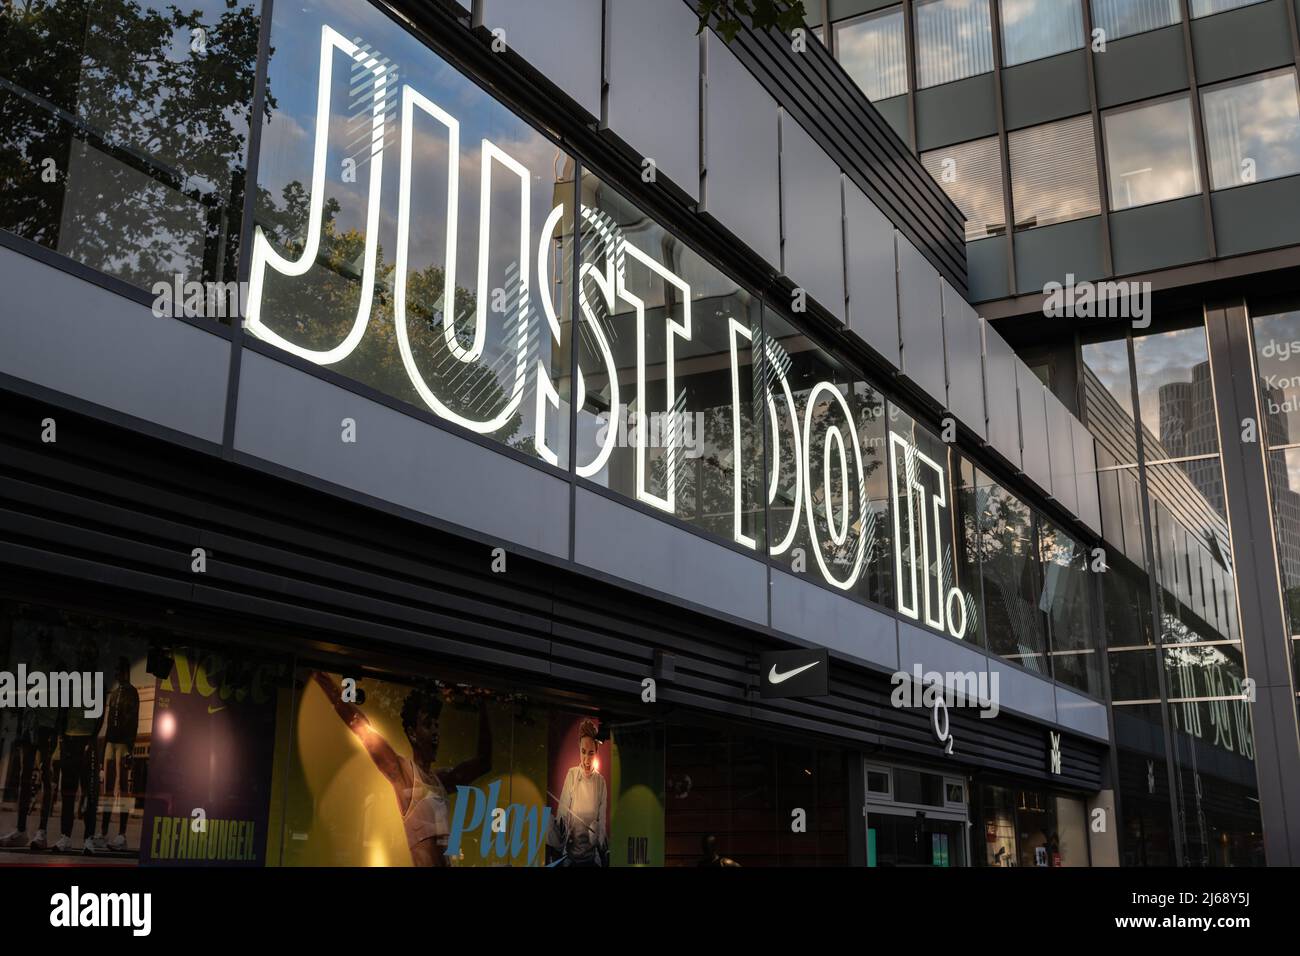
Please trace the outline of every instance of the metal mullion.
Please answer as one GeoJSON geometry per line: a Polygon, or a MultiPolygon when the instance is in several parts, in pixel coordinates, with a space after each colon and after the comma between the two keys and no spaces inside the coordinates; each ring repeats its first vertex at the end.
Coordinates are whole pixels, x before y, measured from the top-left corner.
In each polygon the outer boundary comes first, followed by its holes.
{"type": "Polygon", "coordinates": [[[1081,0],[1084,34],[1084,48],[1090,111],[1093,123],[1101,224],[1103,240],[1103,270],[1105,275],[1113,275],[1115,271],[1113,260],[1112,240],[1109,225],[1110,199],[1105,154],[1105,147],[1101,122],[1095,71],[1091,42],[1093,27],[1089,0],[1081,0]]]}
{"type": "MultiPolygon", "coordinates": [[[[263,0],[260,24],[252,106],[249,119],[248,157],[245,166],[244,194],[236,275],[241,289],[247,288],[251,271],[251,248],[254,238],[255,201],[257,190],[264,108],[269,77],[270,37],[274,0],[263,0]]],[[[231,323],[231,338],[225,414],[223,426],[222,458],[233,459],[244,336],[244,316],[241,308],[238,321],[231,323]]]]}
{"type": "Polygon", "coordinates": [[[917,57],[915,31],[913,19],[915,6],[913,0],[902,0],[905,37],[905,51],[907,66],[908,85],[907,98],[907,111],[909,146],[919,157],[919,142],[917,130],[917,57]]]}
{"type": "MultiPolygon", "coordinates": [[[[580,291],[582,256],[581,234],[582,212],[582,180],[584,169],[576,154],[574,160],[572,260],[570,273],[571,279],[570,355],[568,460],[565,468],[569,485],[569,560],[576,563],[576,502],[577,480],[576,470],[577,450],[577,433],[580,410],[577,406],[577,380],[579,373],[579,348],[581,312],[580,301],[580,291]]],[[[611,410],[611,416],[618,414],[618,408],[611,410]]]]}
{"type": "MultiPolygon", "coordinates": [[[[1205,137],[1199,87],[1197,81],[1194,60],[1194,51],[1191,33],[1191,20],[1188,0],[1179,0],[1180,7],[1189,92],[1191,104],[1193,127],[1196,143],[1198,162],[1200,166],[1201,186],[1204,224],[1207,241],[1208,259],[1213,260],[1217,258],[1217,245],[1214,233],[1211,194],[1211,174],[1205,137]]],[[[1285,4],[1290,7],[1290,0],[1285,4]]]]}
{"type": "Polygon", "coordinates": [[[990,7],[991,36],[994,68],[995,106],[1000,163],[1001,168],[1007,261],[1008,292],[1011,297],[1018,294],[1017,277],[1015,265],[1015,224],[1012,189],[1009,162],[1009,136],[1006,125],[1002,81],[1002,61],[1000,0],[988,0],[990,7]]]}

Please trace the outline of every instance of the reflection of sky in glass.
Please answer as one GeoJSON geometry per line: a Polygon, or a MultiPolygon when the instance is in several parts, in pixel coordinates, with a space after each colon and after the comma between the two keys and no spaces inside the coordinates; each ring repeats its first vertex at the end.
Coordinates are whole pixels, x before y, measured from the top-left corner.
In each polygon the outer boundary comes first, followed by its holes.
{"type": "Polygon", "coordinates": [[[1213,189],[1221,189],[1245,183],[1287,176],[1300,172],[1300,108],[1295,71],[1289,68],[1275,74],[1206,91],[1202,94],[1205,126],[1213,189]],[[1254,162],[1254,179],[1243,169],[1248,159],[1254,162]]]}
{"type": "MultiPolygon", "coordinates": [[[[321,23],[326,23],[389,61],[388,107],[385,139],[384,198],[381,222],[384,246],[391,248],[396,231],[400,105],[400,87],[407,83],[460,120],[460,219],[462,231],[472,232],[478,220],[479,144],[486,137],[532,172],[533,223],[538,228],[553,205],[558,149],[430,50],[370,7],[340,0],[319,0],[305,12],[275,8],[276,35],[270,67],[271,87],[277,106],[265,132],[258,181],[277,198],[290,181],[310,182],[311,146],[314,134],[321,23]]],[[[446,128],[417,110],[412,191],[417,201],[445,194],[447,142],[446,128]]],[[[368,137],[371,98],[351,91],[342,81],[352,64],[336,52],[330,156],[357,155],[355,125],[346,118],[363,113],[368,137]]],[[[410,250],[412,271],[442,262],[441,243],[436,241],[443,224],[426,220],[423,227],[413,207],[410,250]]],[[[362,155],[351,194],[356,198],[344,202],[337,218],[340,230],[364,228],[368,182],[362,155]]],[[[518,230],[517,186],[513,202],[494,203],[492,228],[504,236],[518,230]]],[[[460,255],[457,278],[466,288],[474,288],[476,256],[460,255]]],[[[338,176],[327,176],[332,194],[344,192],[338,176]]],[[[498,168],[493,173],[508,187],[508,172],[498,168]]],[[[463,239],[468,252],[477,247],[463,239]]],[[[511,243],[494,244],[504,251],[511,243]]]]}
{"type": "Polygon", "coordinates": [[[1000,0],[1005,65],[1009,66],[1083,47],[1083,33],[1081,9],[1077,0],[1000,0]]]}
{"type": "Polygon", "coordinates": [[[1201,191],[1195,158],[1190,101],[1184,97],[1106,115],[1103,120],[1106,157],[1112,208],[1116,210],[1188,196],[1201,191]]]}
{"type": "Polygon", "coordinates": [[[1138,337],[1134,341],[1135,368],[1139,397],[1139,403],[1143,424],[1153,435],[1160,436],[1159,401],[1159,388],[1168,383],[1192,383],[1194,366],[1209,361],[1204,330],[1200,326],[1191,328],[1138,337]]]}
{"type": "Polygon", "coordinates": [[[1133,413],[1127,347],[1126,340],[1115,340],[1084,345],[1082,351],[1084,364],[1098,379],[1105,387],[1109,394],[1132,419],[1133,413]]]}
{"type": "Polygon", "coordinates": [[[1190,9],[1192,18],[1199,18],[1261,2],[1265,0],[1190,0],[1190,9]]]}
{"type": "Polygon", "coordinates": [[[907,89],[907,75],[903,16],[901,8],[834,24],[837,58],[869,99],[874,101],[905,93],[907,89]]]}
{"type": "Polygon", "coordinates": [[[1092,0],[1092,16],[1094,27],[1104,30],[1106,37],[1110,40],[1156,29],[1177,23],[1182,19],[1178,0],[1092,0]]]}
{"type": "Polygon", "coordinates": [[[992,71],[993,65],[990,12],[987,0],[923,0],[915,5],[918,87],[924,88],[992,71]]]}

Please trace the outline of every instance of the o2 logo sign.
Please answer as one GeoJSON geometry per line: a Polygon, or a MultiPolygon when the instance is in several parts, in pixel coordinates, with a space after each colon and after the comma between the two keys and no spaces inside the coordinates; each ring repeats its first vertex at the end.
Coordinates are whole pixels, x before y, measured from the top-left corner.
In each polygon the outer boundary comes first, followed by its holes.
{"type": "Polygon", "coordinates": [[[949,556],[944,552],[942,531],[948,512],[946,469],[897,432],[888,434],[891,460],[891,488],[894,536],[895,582],[897,609],[903,614],[962,640],[968,627],[966,598],[958,587],[944,587],[951,578],[949,556]]]}

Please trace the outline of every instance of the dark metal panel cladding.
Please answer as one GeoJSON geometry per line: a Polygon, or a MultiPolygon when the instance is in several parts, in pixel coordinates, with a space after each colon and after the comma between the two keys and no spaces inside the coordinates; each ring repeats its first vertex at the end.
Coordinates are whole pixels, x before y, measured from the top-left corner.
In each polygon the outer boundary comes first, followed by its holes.
{"type": "Polygon", "coordinates": [[[776,32],[759,32],[746,27],[738,34],[730,47],[768,91],[948,280],[965,295],[968,289],[964,233],[964,217],[826,48],[809,36],[806,51],[795,52],[790,38],[776,32]]]}
{"type": "MultiPolygon", "coordinates": [[[[0,418],[0,596],[43,600],[128,616],[268,648],[327,649],[362,659],[435,657],[436,664],[547,691],[588,694],[603,704],[641,708],[641,680],[652,673],[656,649],[674,656],[674,676],[656,688],[661,715],[684,707],[745,721],[758,733],[765,726],[807,733],[839,745],[883,747],[898,756],[943,760],[926,708],[894,708],[887,676],[833,657],[830,696],[813,700],[760,700],[749,691],[757,686],[757,658],[761,651],[791,646],[777,635],[588,578],[570,567],[509,553],[506,575],[490,572],[492,542],[468,540],[390,509],[309,488],[262,471],[60,411],[58,444],[43,445],[34,426],[50,409],[37,401],[4,394],[5,415],[0,418]],[[207,550],[206,572],[191,572],[191,550],[207,550]]],[[[1099,789],[1104,746],[1062,734],[1063,775],[1048,777],[1048,727],[1006,714],[990,721],[956,708],[950,721],[961,765],[1089,790],[1099,789]]]]}

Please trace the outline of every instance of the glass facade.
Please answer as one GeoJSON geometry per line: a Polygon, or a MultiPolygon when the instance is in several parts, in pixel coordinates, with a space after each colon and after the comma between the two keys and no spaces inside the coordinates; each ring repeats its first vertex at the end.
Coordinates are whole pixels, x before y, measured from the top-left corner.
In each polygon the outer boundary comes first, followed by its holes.
{"type": "MultiPolygon", "coordinates": [[[[234,281],[239,248],[260,16],[257,3],[197,0],[180,7],[162,2],[104,3],[70,0],[7,6],[0,23],[0,228],[139,288],[150,289],[157,283],[234,281]]],[[[239,306],[223,302],[220,318],[234,318],[239,306]]]]}
{"type": "Polygon", "coordinates": [[[1181,852],[1184,863],[1195,866],[1253,865],[1262,862],[1254,743],[1237,606],[1236,579],[1228,523],[1206,332],[1200,319],[1189,317],[1083,347],[1087,423],[1106,453],[1100,484],[1108,554],[1102,589],[1121,801],[1126,809],[1121,858],[1130,865],[1160,865],[1181,852]]]}
{"type": "Polygon", "coordinates": [[[1293,677],[1300,687],[1300,375],[1294,367],[1300,362],[1300,301],[1293,296],[1251,302],[1250,307],[1263,434],[1278,566],[1292,647],[1293,677]]]}

